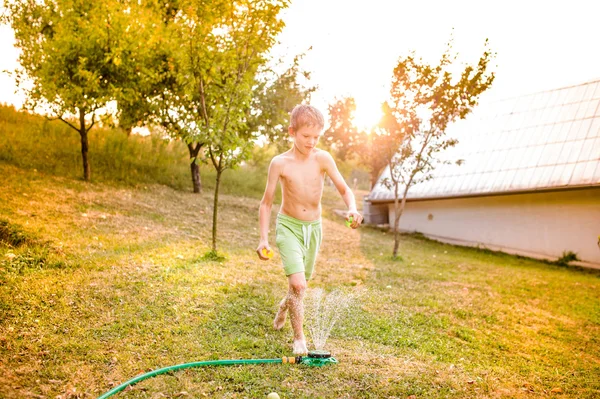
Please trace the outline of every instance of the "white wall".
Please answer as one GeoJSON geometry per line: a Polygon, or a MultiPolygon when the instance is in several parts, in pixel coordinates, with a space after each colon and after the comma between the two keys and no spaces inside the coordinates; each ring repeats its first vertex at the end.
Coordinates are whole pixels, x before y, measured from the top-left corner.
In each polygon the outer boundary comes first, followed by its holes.
{"type": "MultiPolygon", "coordinates": [[[[600,249],[597,244],[600,233],[600,187],[585,189],[564,191],[453,199],[408,202],[400,221],[400,231],[420,232],[434,239],[460,245],[480,246],[495,250],[554,260],[562,255],[563,251],[574,251],[587,266],[600,267],[600,249]]],[[[393,203],[389,206],[390,212],[390,224],[393,225],[394,207],[393,203]]]]}

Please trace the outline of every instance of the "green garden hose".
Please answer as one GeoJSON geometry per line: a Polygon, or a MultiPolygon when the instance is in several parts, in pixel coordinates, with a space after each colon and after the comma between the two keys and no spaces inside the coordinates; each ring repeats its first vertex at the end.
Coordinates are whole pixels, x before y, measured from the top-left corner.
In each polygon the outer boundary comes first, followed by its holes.
{"type": "Polygon", "coordinates": [[[159,369],[140,375],[112,389],[99,397],[97,399],[105,399],[123,390],[129,386],[133,385],[143,380],[159,375],[182,369],[209,366],[235,365],[250,364],[278,363],[281,364],[296,364],[305,363],[311,366],[321,366],[327,363],[338,363],[332,356],[327,359],[316,359],[309,361],[312,358],[310,353],[308,357],[296,356],[298,357],[287,357],[272,359],[251,359],[229,360],[219,360],[203,361],[180,364],[159,369]]]}

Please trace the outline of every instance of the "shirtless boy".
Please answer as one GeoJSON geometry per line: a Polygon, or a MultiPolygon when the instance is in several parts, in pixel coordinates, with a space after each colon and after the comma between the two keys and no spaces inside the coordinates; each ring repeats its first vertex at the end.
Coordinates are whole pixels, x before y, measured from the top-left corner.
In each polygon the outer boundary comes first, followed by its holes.
{"type": "Polygon", "coordinates": [[[348,207],[347,219],[352,221],[350,225],[354,230],[359,226],[363,219],[356,209],[355,197],[338,170],[334,160],[328,152],[315,148],[324,127],[324,118],[320,111],[310,105],[297,105],[291,113],[289,131],[294,143],[291,149],[273,158],[269,167],[266,189],[259,208],[260,242],[256,252],[261,260],[270,259],[262,250],[271,251],[268,241],[270,215],[277,182],[281,182],[282,202],[276,225],[276,242],[288,281],[288,293],[280,303],[274,322],[274,328],[278,330],[284,326],[288,311],[294,335],[293,342],[293,354],[307,354],[307,347],[303,327],[304,309],[303,300],[307,284],[313,273],[316,259],[322,239],[321,218],[321,203],[325,174],[329,176],[348,207]]]}

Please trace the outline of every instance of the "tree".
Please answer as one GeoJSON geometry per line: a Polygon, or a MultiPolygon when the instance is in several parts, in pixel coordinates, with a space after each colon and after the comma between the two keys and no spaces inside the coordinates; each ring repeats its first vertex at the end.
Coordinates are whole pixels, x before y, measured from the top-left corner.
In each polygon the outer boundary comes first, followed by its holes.
{"type": "Polygon", "coordinates": [[[88,158],[88,133],[98,121],[99,112],[131,82],[131,77],[139,73],[138,66],[147,48],[147,29],[143,29],[144,21],[135,2],[112,0],[93,2],[78,0],[31,1],[25,0],[5,1],[4,5],[8,12],[3,18],[14,30],[16,45],[20,50],[19,61],[21,68],[16,73],[17,84],[27,95],[26,108],[43,112],[51,119],[59,119],[78,132],[80,136],[84,179],[89,182],[91,174],[88,158]]]}
{"type": "Polygon", "coordinates": [[[381,172],[388,164],[388,156],[384,155],[392,149],[394,148],[390,143],[393,139],[388,135],[382,132],[382,128],[375,127],[369,132],[361,131],[357,137],[358,139],[357,147],[361,150],[356,152],[360,163],[368,169],[370,180],[370,188],[372,189],[376,184],[381,172]]]}
{"type": "MultiPolygon", "coordinates": [[[[289,145],[288,125],[290,113],[295,106],[309,101],[311,95],[318,87],[308,85],[311,74],[301,68],[300,63],[305,54],[299,54],[294,57],[292,64],[279,74],[272,68],[266,68],[259,72],[258,82],[254,89],[252,104],[248,118],[248,129],[257,135],[267,138],[269,142],[275,143],[281,149],[289,145]]],[[[281,60],[278,66],[282,66],[281,60]]]]}
{"type": "Polygon", "coordinates": [[[457,140],[446,136],[446,130],[449,124],[459,119],[464,119],[478,103],[479,95],[491,87],[495,74],[487,69],[494,55],[489,51],[487,39],[483,53],[476,65],[466,65],[456,80],[450,70],[457,56],[451,57],[452,43],[451,40],[437,65],[429,65],[421,59],[417,59],[414,54],[400,58],[393,72],[390,100],[384,106],[384,120],[382,124],[385,134],[389,136],[394,150],[393,155],[387,154],[389,176],[382,179],[382,183],[394,193],[394,208],[395,212],[394,225],[395,236],[393,257],[397,257],[399,242],[399,222],[404,209],[408,192],[411,187],[432,178],[432,172],[437,164],[446,162],[437,158],[440,152],[455,145],[457,140]]]}
{"type": "Polygon", "coordinates": [[[234,6],[226,19],[228,30],[217,38],[220,50],[219,54],[223,68],[217,76],[221,78],[222,86],[207,86],[205,93],[207,98],[222,98],[223,100],[214,102],[214,108],[218,112],[205,112],[206,121],[211,120],[215,127],[209,134],[208,155],[216,173],[213,213],[212,240],[212,253],[217,255],[217,219],[219,187],[222,173],[227,169],[234,168],[249,156],[253,144],[251,140],[251,130],[247,129],[247,121],[252,102],[253,89],[256,85],[258,68],[266,62],[266,52],[275,44],[275,37],[285,25],[279,18],[280,11],[289,5],[288,1],[242,1],[234,6]]]}
{"type": "Polygon", "coordinates": [[[275,42],[275,37],[283,27],[283,23],[279,18],[280,11],[290,3],[286,0],[256,0],[214,1],[209,3],[199,0],[182,0],[173,20],[166,25],[165,36],[166,48],[170,49],[167,59],[169,74],[173,77],[158,96],[151,100],[157,104],[153,117],[172,134],[188,144],[195,192],[200,192],[199,175],[197,182],[194,174],[199,162],[206,162],[216,170],[216,179],[214,198],[212,236],[212,254],[217,257],[217,231],[219,190],[223,172],[236,166],[249,155],[252,144],[252,132],[248,129],[253,91],[257,84],[257,73],[261,65],[266,64],[266,54],[275,42]]]}
{"type": "MultiPolygon", "coordinates": [[[[180,93],[172,88],[176,83],[173,60],[169,46],[171,42],[166,37],[168,28],[182,13],[181,7],[185,5],[185,1],[175,0],[147,0],[140,5],[151,21],[148,25],[152,30],[152,41],[154,45],[145,60],[145,64],[138,66],[146,72],[133,77],[132,86],[136,89],[124,92],[116,98],[118,110],[118,126],[127,132],[128,137],[135,126],[146,126],[155,122],[173,136],[178,136],[170,131],[172,119],[167,117],[165,121],[154,118],[154,112],[158,109],[164,110],[164,104],[154,101],[162,96],[167,88],[172,92],[180,93]]],[[[198,193],[200,186],[198,173],[198,193]]]]}
{"type": "Polygon", "coordinates": [[[355,126],[353,121],[356,108],[355,100],[351,97],[344,97],[346,98],[336,99],[334,103],[329,105],[328,109],[330,117],[330,127],[324,132],[323,143],[324,146],[333,150],[337,158],[343,161],[356,149],[360,134],[355,126]]]}
{"type": "Polygon", "coordinates": [[[153,79],[145,82],[144,91],[129,101],[123,101],[120,106],[124,129],[131,123],[138,123],[143,120],[162,128],[166,134],[175,139],[181,139],[188,147],[193,193],[200,193],[202,189],[199,167],[202,149],[206,143],[209,126],[205,123],[203,110],[206,105],[202,97],[203,89],[202,84],[212,79],[209,72],[218,66],[211,66],[210,52],[216,52],[214,41],[211,41],[212,31],[220,29],[221,19],[220,12],[229,7],[226,1],[175,0],[175,1],[157,0],[146,5],[157,21],[155,36],[160,44],[149,67],[152,71],[153,79]],[[198,81],[201,74],[206,74],[205,81],[198,81]]]}

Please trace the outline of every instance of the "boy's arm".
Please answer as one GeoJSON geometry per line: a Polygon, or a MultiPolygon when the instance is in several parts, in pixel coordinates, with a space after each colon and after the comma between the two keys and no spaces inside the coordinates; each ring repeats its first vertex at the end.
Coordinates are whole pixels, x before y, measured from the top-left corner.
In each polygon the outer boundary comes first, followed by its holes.
{"type": "Polygon", "coordinates": [[[323,151],[324,155],[323,159],[324,163],[325,171],[334,184],[348,208],[347,221],[352,217],[352,222],[350,226],[355,229],[361,224],[363,217],[357,211],[355,198],[353,193],[341,175],[333,158],[327,151],[323,151]]]}
{"type": "Polygon", "coordinates": [[[277,183],[281,172],[280,169],[280,164],[277,158],[273,158],[270,164],[269,168],[266,188],[262,199],[260,203],[259,212],[259,220],[260,240],[259,245],[256,251],[261,260],[268,260],[269,258],[264,256],[261,251],[264,249],[270,250],[268,238],[271,210],[275,193],[277,183]]]}

